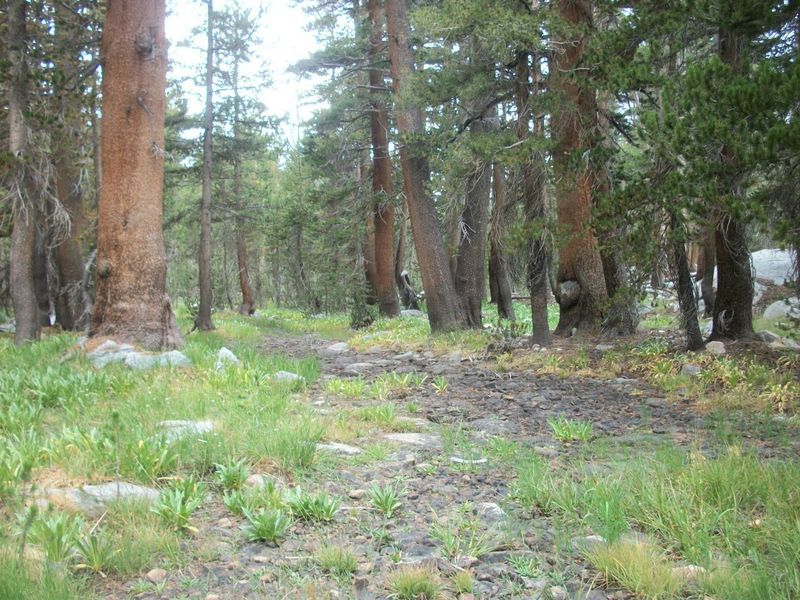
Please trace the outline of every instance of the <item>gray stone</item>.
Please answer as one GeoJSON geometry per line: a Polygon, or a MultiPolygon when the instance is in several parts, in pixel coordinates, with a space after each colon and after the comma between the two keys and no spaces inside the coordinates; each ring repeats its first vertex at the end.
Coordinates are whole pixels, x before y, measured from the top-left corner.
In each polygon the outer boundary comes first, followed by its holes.
{"type": "Polygon", "coordinates": [[[589,552],[607,544],[606,539],[599,535],[588,535],[590,536],[577,537],[572,539],[572,545],[573,549],[579,552],[589,552]]]}
{"type": "Polygon", "coordinates": [[[556,458],[559,454],[557,449],[551,447],[537,446],[533,448],[534,453],[545,458],[556,458]]]}
{"type": "Polygon", "coordinates": [[[689,377],[694,377],[698,376],[702,372],[702,368],[700,366],[688,363],[682,366],[680,373],[681,375],[689,377]]]}
{"type": "Polygon", "coordinates": [[[372,363],[368,362],[355,362],[357,363],[352,363],[346,366],[344,370],[347,373],[359,375],[371,370],[376,366],[372,363]]]}
{"type": "Polygon", "coordinates": [[[241,364],[239,360],[232,351],[225,347],[223,347],[218,351],[217,358],[215,364],[215,369],[220,370],[224,369],[227,365],[236,365],[241,364]]]}
{"type": "Polygon", "coordinates": [[[757,333],[757,337],[758,337],[764,342],[769,344],[775,342],[781,342],[781,337],[774,333],[768,330],[757,333]]]}
{"type": "Polygon", "coordinates": [[[706,574],[706,569],[701,566],[693,565],[689,564],[689,565],[680,566],[672,568],[672,574],[679,579],[687,583],[695,583],[699,579],[706,574]]]}
{"type": "Polygon", "coordinates": [[[612,350],[616,347],[615,346],[610,344],[598,344],[595,346],[595,350],[599,352],[604,353],[612,350]]]}
{"type": "Polygon", "coordinates": [[[163,353],[159,356],[159,362],[160,366],[185,367],[190,367],[192,364],[190,359],[181,352],[176,350],[163,353]]]}
{"type": "Polygon", "coordinates": [[[52,488],[43,490],[42,498],[45,502],[69,511],[80,512],[92,516],[98,516],[105,512],[107,504],[118,500],[123,501],[138,501],[153,504],[160,498],[159,490],[121,481],[94,485],[87,485],[77,488],[66,489],[52,488]]]}
{"type": "Polygon", "coordinates": [[[324,349],[322,354],[331,356],[336,355],[348,352],[350,348],[348,344],[344,342],[339,342],[331,345],[324,349]]]}
{"type": "Polygon", "coordinates": [[[437,435],[418,433],[392,433],[383,435],[386,440],[406,446],[410,446],[434,449],[440,449],[442,446],[441,438],[437,435]]]}
{"type": "Polygon", "coordinates": [[[569,593],[564,587],[560,586],[553,586],[548,589],[551,600],[569,600],[569,593]]]}
{"type": "Polygon", "coordinates": [[[317,450],[328,452],[341,455],[358,455],[364,451],[360,448],[345,444],[333,442],[327,443],[318,443],[316,446],[317,450]]]}
{"type": "Polygon", "coordinates": [[[284,481],[274,475],[258,473],[250,474],[245,481],[244,486],[250,488],[263,488],[268,485],[272,484],[277,489],[283,489],[287,486],[284,481]]]}
{"type": "Polygon", "coordinates": [[[754,278],[765,279],[777,285],[783,285],[787,279],[791,277],[793,267],[792,252],[788,251],[773,249],[766,249],[751,253],[754,272],[754,278]]]}
{"type": "Polygon", "coordinates": [[[717,356],[721,356],[726,354],[726,349],[724,343],[720,341],[712,341],[707,343],[705,348],[707,352],[717,356]]]}
{"type": "Polygon", "coordinates": [[[102,368],[112,363],[119,362],[124,362],[127,356],[136,351],[130,344],[120,344],[112,340],[107,340],[87,355],[95,368],[102,368]]]}
{"type": "Polygon", "coordinates": [[[297,382],[304,383],[305,379],[303,376],[293,373],[285,371],[278,371],[268,378],[275,381],[293,383],[297,382]]]}
{"type": "Polygon", "coordinates": [[[787,317],[795,319],[800,319],[800,301],[796,298],[791,298],[786,301],[782,300],[774,302],[767,307],[763,314],[763,318],[769,320],[785,318],[787,317]]]}
{"type": "Polygon", "coordinates": [[[136,370],[148,370],[156,367],[159,363],[159,357],[156,355],[137,352],[129,352],[124,359],[124,364],[130,368],[136,370]]]}
{"type": "Polygon", "coordinates": [[[416,353],[414,352],[409,351],[409,352],[402,353],[395,356],[395,360],[410,360],[416,357],[416,353]]]}
{"type": "Polygon", "coordinates": [[[406,310],[401,310],[400,315],[402,317],[413,317],[418,318],[426,316],[422,311],[413,309],[404,309],[406,310]]]}
{"type": "Polygon", "coordinates": [[[15,324],[13,323],[3,323],[5,324],[0,324],[0,333],[15,333],[15,324]]]}
{"type": "Polygon", "coordinates": [[[491,502],[481,502],[476,505],[477,514],[485,523],[494,524],[504,521],[506,518],[506,513],[497,503],[491,502]]]}
{"type": "Polygon", "coordinates": [[[168,574],[164,569],[157,568],[149,571],[146,575],[147,580],[154,584],[160,584],[164,582],[167,578],[168,574]]]}
{"type": "Polygon", "coordinates": [[[468,459],[462,458],[458,456],[451,456],[450,461],[457,464],[472,465],[478,465],[485,464],[489,461],[485,458],[473,459],[468,459]]]}
{"type": "Polygon", "coordinates": [[[172,441],[189,436],[199,436],[203,434],[212,432],[214,429],[214,423],[208,420],[195,421],[189,420],[166,420],[161,422],[157,425],[165,430],[165,436],[168,441],[172,441]]]}

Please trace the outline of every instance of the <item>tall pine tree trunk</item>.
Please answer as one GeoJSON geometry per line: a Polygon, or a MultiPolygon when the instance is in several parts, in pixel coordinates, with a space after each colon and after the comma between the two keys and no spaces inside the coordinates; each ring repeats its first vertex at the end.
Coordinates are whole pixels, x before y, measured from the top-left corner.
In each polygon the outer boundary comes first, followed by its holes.
{"type": "MultiPolygon", "coordinates": [[[[548,271],[550,259],[544,231],[545,223],[546,196],[545,165],[543,153],[537,152],[522,165],[520,181],[527,233],[526,242],[526,264],[527,286],[530,294],[532,327],[532,343],[544,346],[549,345],[550,341],[547,306],[548,300],[548,271]]],[[[518,116],[516,127],[517,140],[523,141],[530,137],[530,121],[532,114],[530,90],[531,69],[529,63],[529,54],[525,52],[517,52],[516,92],[515,96],[518,116]]],[[[541,119],[537,119],[536,130],[539,135],[543,135],[543,125],[541,119]]],[[[538,62],[534,64],[534,79],[538,81],[539,75],[538,62]]]]}
{"type": "Polygon", "coordinates": [[[705,232],[701,247],[701,253],[698,268],[699,273],[701,276],[701,294],[704,304],[704,317],[712,317],[715,301],[714,276],[716,268],[715,230],[712,228],[705,232]]]}
{"type": "Polygon", "coordinates": [[[110,336],[119,341],[138,343],[147,348],[157,349],[177,347],[183,343],[166,291],[166,262],[162,229],[163,207],[164,131],[167,43],[164,32],[165,0],[111,0],[108,4],[102,40],[103,71],[102,184],[99,201],[97,283],[91,334],[95,336],[110,336]]]}
{"type": "Polygon", "coordinates": [[[26,10],[26,0],[10,0],[7,7],[6,40],[6,56],[9,65],[8,100],[8,134],[10,158],[13,162],[11,255],[9,280],[16,323],[14,343],[18,345],[40,338],[40,325],[36,291],[34,281],[37,230],[40,214],[34,193],[27,153],[29,130],[25,115],[28,108],[28,82],[26,10]]]}
{"type": "Polygon", "coordinates": [[[489,272],[490,282],[490,289],[493,289],[494,300],[497,304],[498,316],[502,318],[514,320],[515,316],[513,304],[513,299],[508,268],[508,261],[503,238],[506,230],[507,190],[503,166],[496,162],[493,166],[493,193],[494,201],[491,218],[489,272]]]}
{"type": "MultiPolygon", "coordinates": [[[[753,290],[753,278],[751,266],[751,256],[748,248],[745,224],[726,210],[715,227],[715,247],[718,277],[716,298],[714,303],[711,339],[728,338],[733,340],[754,337],[752,318],[753,290]]],[[[723,28],[719,33],[719,56],[736,76],[744,71],[743,47],[745,39],[742,34],[723,28]]],[[[735,200],[741,198],[742,192],[738,173],[739,169],[734,149],[724,145],[721,152],[721,158],[728,174],[727,189],[721,191],[735,200]]]]}
{"type": "MultiPolygon", "coordinates": [[[[69,230],[55,241],[54,255],[58,276],[58,288],[55,299],[56,320],[64,330],[82,330],[87,328],[89,323],[89,308],[86,304],[83,286],[84,270],[81,237],[84,227],[84,194],[81,182],[80,151],[79,141],[85,127],[81,113],[81,99],[77,92],[62,90],[57,101],[59,124],[53,132],[53,159],[55,196],[69,216],[69,230]]],[[[70,40],[69,22],[72,12],[64,5],[59,3],[55,7],[57,44],[63,48],[69,48],[70,40]]],[[[77,81],[78,71],[78,58],[76,52],[66,52],[54,58],[57,67],[68,81],[77,81]]]]}
{"type": "Polygon", "coordinates": [[[207,40],[205,80],[206,92],[204,118],[202,179],[202,189],[200,211],[200,232],[198,266],[199,306],[195,326],[202,331],[209,331],[215,329],[211,316],[211,310],[213,301],[212,294],[211,269],[211,218],[212,186],[212,144],[213,122],[213,83],[214,25],[213,0],[207,0],[207,40]]]}
{"type": "Polygon", "coordinates": [[[560,317],[555,335],[570,335],[574,329],[598,329],[603,319],[603,307],[608,297],[597,240],[589,225],[590,213],[596,177],[587,154],[592,147],[597,120],[596,95],[583,66],[586,49],[588,32],[592,29],[592,3],[588,0],[557,0],[558,15],[568,29],[556,53],[551,75],[552,89],[560,103],[551,117],[555,147],[553,156],[556,190],[558,222],[568,239],[559,249],[559,263],[556,294],[560,309],[560,317]]]}
{"type": "Polygon", "coordinates": [[[673,261],[677,276],[677,292],[683,328],[687,337],[687,348],[691,351],[697,351],[702,349],[704,345],[698,321],[697,302],[694,283],[691,276],[688,259],[686,252],[684,229],[679,225],[676,213],[672,212],[670,218],[670,243],[672,247],[673,261]]]}
{"type": "Polygon", "coordinates": [[[376,198],[373,205],[374,247],[374,290],[378,300],[380,313],[385,316],[393,317],[399,315],[400,309],[394,281],[394,260],[392,186],[392,171],[388,148],[388,114],[382,98],[385,82],[383,72],[377,65],[381,58],[381,50],[383,43],[383,21],[379,0],[368,0],[368,9],[371,26],[369,48],[369,78],[371,105],[370,122],[373,157],[373,192],[376,198]]]}
{"type": "MultiPolygon", "coordinates": [[[[456,291],[462,303],[469,327],[481,329],[482,325],[482,304],[484,297],[486,262],[486,246],[489,212],[489,204],[491,180],[491,162],[479,156],[473,156],[475,167],[466,178],[465,205],[461,217],[462,234],[459,245],[457,266],[455,272],[455,281],[456,291]]],[[[491,124],[479,114],[490,100],[484,93],[473,100],[471,110],[473,120],[469,127],[470,135],[479,138],[491,130],[491,124]]],[[[492,66],[483,53],[478,40],[472,38],[470,52],[471,60],[483,70],[492,71],[492,66]]]]}
{"type": "Polygon", "coordinates": [[[423,117],[418,107],[399,105],[407,101],[401,99],[409,82],[414,66],[406,4],[405,0],[386,0],[386,12],[392,80],[397,104],[395,113],[398,131],[403,138],[400,153],[407,203],[428,311],[429,323],[433,332],[446,332],[465,328],[467,323],[460,303],[456,294],[433,200],[425,189],[430,173],[421,143],[415,137],[423,134],[423,117]]]}

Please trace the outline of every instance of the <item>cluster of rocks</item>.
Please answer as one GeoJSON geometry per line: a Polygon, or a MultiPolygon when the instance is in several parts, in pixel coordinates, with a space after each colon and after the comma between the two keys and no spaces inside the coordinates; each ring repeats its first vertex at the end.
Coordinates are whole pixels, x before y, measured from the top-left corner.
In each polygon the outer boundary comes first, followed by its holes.
{"type": "Polygon", "coordinates": [[[192,367],[192,361],[181,352],[176,350],[158,353],[144,352],[129,344],[122,344],[112,340],[107,340],[86,355],[96,368],[103,368],[110,364],[121,363],[135,370],[147,370],[157,367],[192,367]]]}

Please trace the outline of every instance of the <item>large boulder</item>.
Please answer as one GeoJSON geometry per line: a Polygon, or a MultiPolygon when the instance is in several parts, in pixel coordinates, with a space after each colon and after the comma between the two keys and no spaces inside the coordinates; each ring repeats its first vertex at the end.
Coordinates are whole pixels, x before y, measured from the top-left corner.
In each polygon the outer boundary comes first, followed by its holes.
{"type": "Polygon", "coordinates": [[[765,249],[752,253],[752,261],[755,277],[765,280],[777,285],[784,285],[786,280],[790,278],[793,270],[793,257],[791,251],[774,249],[765,249]]]}

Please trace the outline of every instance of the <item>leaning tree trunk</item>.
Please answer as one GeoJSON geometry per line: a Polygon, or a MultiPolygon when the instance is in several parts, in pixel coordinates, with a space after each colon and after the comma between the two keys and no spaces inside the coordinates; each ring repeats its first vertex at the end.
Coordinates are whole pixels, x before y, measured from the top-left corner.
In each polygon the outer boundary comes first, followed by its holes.
{"type": "Polygon", "coordinates": [[[167,61],[167,41],[164,34],[165,0],[111,0],[108,4],[102,41],[103,71],[103,122],[101,143],[103,182],[99,199],[97,285],[91,332],[93,336],[109,336],[119,341],[138,343],[147,348],[172,348],[183,344],[166,290],[166,263],[162,229],[163,201],[165,88],[167,61]]]}
{"type": "Polygon", "coordinates": [[[28,83],[26,9],[26,0],[10,0],[7,7],[6,40],[6,57],[9,65],[8,98],[8,134],[10,158],[13,162],[11,258],[9,279],[16,323],[14,343],[18,345],[40,338],[40,325],[34,280],[36,235],[40,214],[34,192],[27,153],[27,145],[29,130],[25,115],[28,105],[28,83]]]}
{"type": "MultiPolygon", "coordinates": [[[[403,139],[400,152],[406,198],[428,311],[429,323],[433,332],[445,332],[466,328],[467,322],[455,291],[434,202],[426,190],[429,174],[428,166],[421,143],[417,139],[423,132],[423,120],[421,111],[417,107],[405,106],[396,106],[395,113],[398,130],[403,139]]],[[[414,66],[406,4],[405,0],[386,0],[386,12],[389,43],[389,53],[394,90],[398,105],[408,85],[414,66]]]]}
{"type": "MultiPolygon", "coordinates": [[[[550,253],[546,242],[545,221],[546,212],[545,159],[543,153],[537,152],[521,167],[520,180],[527,232],[526,243],[526,262],[527,286],[530,294],[532,327],[531,343],[543,346],[549,345],[551,336],[548,321],[548,272],[550,260],[550,253]]],[[[516,125],[517,140],[522,141],[529,139],[532,110],[530,96],[530,77],[529,54],[519,51],[517,58],[516,100],[518,117],[516,125]]],[[[544,131],[542,120],[537,118],[536,133],[543,137],[544,131]]],[[[535,63],[533,75],[537,83],[540,75],[538,63],[535,63]]]]}
{"type": "MultiPolygon", "coordinates": [[[[750,338],[754,336],[752,317],[753,291],[753,279],[750,253],[748,249],[745,224],[733,215],[726,212],[717,224],[715,232],[715,246],[717,265],[717,290],[713,311],[713,321],[711,339],[729,338],[734,339],[750,338]]],[[[741,74],[743,70],[742,46],[744,42],[743,35],[723,28],[719,35],[719,54],[722,62],[730,67],[734,74],[741,74]]],[[[740,166],[732,148],[724,146],[721,152],[721,160],[726,169],[729,180],[728,188],[722,194],[741,197],[741,185],[739,177],[740,166]]]]}
{"type": "Polygon", "coordinates": [[[505,176],[502,165],[494,162],[493,169],[493,189],[494,203],[491,217],[489,270],[490,282],[490,289],[493,289],[494,300],[497,304],[498,316],[502,318],[515,320],[513,297],[508,269],[508,262],[503,239],[506,227],[507,195],[505,176]]]}
{"type": "Polygon", "coordinates": [[[384,73],[377,65],[381,58],[381,49],[383,45],[383,22],[379,0],[368,0],[368,10],[371,25],[369,47],[369,80],[371,104],[370,123],[373,154],[373,192],[376,196],[373,206],[374,243],[373,247],[374,267],[374,290],[378,300],[380,313],[385,316],[392,317],[399,315],[400,307],[394,281],[394,260],[392,186],[391,164],[388,145],[388,115],[382,96],[385,84],[384,73]]]}
{"type": "Polygon", "coordinates": [[[207,39],[205,80],[206,90],[204,121],[202,178],[202,187],[200,211],[200,234],[198,264],[199,305],[195,325],[201,331],[209,331],[215,329],[211,315],[212,304],[211,257],[211,241],[212,163],[213,105],[213,83],[214,27],[213,0],[207,0],[207,39]]]}
{"type": "Polygon", "coordinates": [[[34,268],[33,272],[34,280],[34,288],[36,296],[37,312],[39,323],[41,327],[46,327],[50,326],[50,303],[49,288],[48,265],[49,258],[48,239],[47,232],[42,228],[37,228],[34,258],[34,268]]]}
{"type": "Polygon", "coordinates": [[[608,297],[597,240],[589,224],[594,186],[596,179],[591,163],[586,160],[585,154],[591,147],[597,119],[595,91],[582,64],[586,53],[588,31],[592,29],[592,3],[588,0],[558,0],[557,5],[559,16],[577,39],[561,40],[563,48],[556,52],[551,77],[553,93],[561,103],[554,113],[552,126],[555,143],[553,158],[556,188],[558,224],[568,238],[559,250],[559,266],[557,276],[557,298],[560,309],[560,318],[555,334],[563,336],[571,334],[575,330],[600,328],[603,317],[603,309],[608,297]]]}

